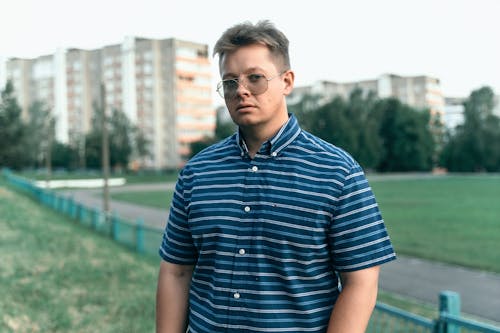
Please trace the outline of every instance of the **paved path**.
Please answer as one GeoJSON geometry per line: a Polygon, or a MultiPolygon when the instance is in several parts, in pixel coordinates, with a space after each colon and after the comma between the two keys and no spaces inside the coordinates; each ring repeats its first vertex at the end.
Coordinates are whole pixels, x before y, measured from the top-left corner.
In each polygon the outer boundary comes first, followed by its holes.
{"type": "MultiPolygon", "coordinates": [[[[110,200],[110,210],[117,213],[120,217],[134,221],[140,218],[144,220],[145,225],[163,230],[165,227],[168,216],[169,203],[166,203],[165,209],[152,208],[121,201],[110,200]]],[[[77,201],[89,207],[103,208],[103,204],[101,195],[102,191],[101,189],[93,189],[91,190],[67,190],[63,192],[72,196],[77,201]]],[[[160,184],[145,184],[129,185],[118,187],[110,187],[110,193],[114,193],[140,191],[163,191],[174,188],[175,184],[171,183],[164,183],[160,184]]]]}
{"type": "Polygon", "coordinates": [[[408,296],[437,306],[439,292],[445,290],[451,290],[459,293],[461,297],[462,312],[495,321],[500,323],[500,274],[496,274],[473,270],[451,265],[402,256],[398,256],[397,260],[383,265],[380,278],[380,289],[408,296]]]}
{"type": "MultiPolygon", "coordinates": [[[[462,312],[494,321],[500,322],[500,275],[467,269],[460,267],[402,256],[398,256],[398,260],[388,263],[382,267],[380,279],[380,288],[383,290],[414,298],[423,302],[433,304],[437,307],[439,292],[445,290],[457,291],[461,296],[462,312]]],[[[163,230],[168,216],[168,206],[164,209],[157,209],[116,201],[111,201],[110,206],[112,211],[116,211],[120,216],[132,220],[139,218],[144,219],[144,224],[163,230]]],[[[102,207],[102,202],[100,196],[101,190],[73,190],[68,191],[76,200],[89,206],[102,207]]],[[[111,193],[138,191],[160,191],[173,188],[174,184],[152,184],[130,185],[110,189],[111,193]]]]}

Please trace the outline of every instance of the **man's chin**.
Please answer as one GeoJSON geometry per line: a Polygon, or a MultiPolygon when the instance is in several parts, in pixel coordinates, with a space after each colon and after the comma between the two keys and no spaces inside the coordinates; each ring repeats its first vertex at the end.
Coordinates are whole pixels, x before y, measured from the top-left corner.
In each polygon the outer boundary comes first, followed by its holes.
{"type": "Polygon", "coordinates": [[[257,124],[257,122],[255,118],[248,114],[244,114],[242,115],[237,115],[232,118],[234,122],[235,123],[239,126],[245,127],[246,126],[252,126],[257,124]]]}

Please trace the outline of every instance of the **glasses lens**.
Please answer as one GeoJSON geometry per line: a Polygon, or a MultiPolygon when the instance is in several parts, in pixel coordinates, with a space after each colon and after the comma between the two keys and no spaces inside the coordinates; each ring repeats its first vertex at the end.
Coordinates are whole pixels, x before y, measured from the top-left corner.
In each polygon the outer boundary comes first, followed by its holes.
{"type": "Polygon", "coordinates": [[[224,96],[227,97],[232,97],[235,95],[239,85],[238,81],[234,80],[227,80],[223,81],[223,88],[224,96]]]}
{"type": "Polygon", "coordinates": [[[267,90],[267,85],[268,81],[264,75],[258,74],[251,74],[245,77],[245,85],[250,92],[255,95],[261,94],[267,90]]]}
{"type": "Polygon", "coordinates": [[[260,74],[251,74],[244,77],[240,80],[236,79],[230,79],[221,81],[217,86],[217,90],[219,94],[222,98],[233,98],[237,95],[237,91],[240,84],[247,89],[253,94],[256,95],[264,93],[267,89],[268,85],[268,80],[264,75],[260,74]]]}
{"type": "Polygon", "coordinates": [[[234,97],[238,88],[239,82],[235,79],[230,79],[228,80],[224,80],[218,83],[217,87],[217,91],[222,98],[230,98],[234,97]]]}
{"type": "Polygon", "coordinates": [[[221,97],[224,98],[223,83],[222,81],[217,84],[217,88],[216,90],[221,97]]]}

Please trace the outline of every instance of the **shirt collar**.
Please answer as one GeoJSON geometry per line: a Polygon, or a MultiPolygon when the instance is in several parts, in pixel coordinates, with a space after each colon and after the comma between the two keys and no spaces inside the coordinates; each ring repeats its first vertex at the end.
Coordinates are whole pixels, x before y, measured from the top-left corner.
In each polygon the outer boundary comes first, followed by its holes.
{"type": "MultiPolygon", "coordinates": [[[[289,114],[289,118],[287,122],[281,127],[277,134],[263,144],[259,152],[261,154],[269,155],[274,157],[279,155],[279,153],[291,143],[300,133],[301,129],[296,118],[293,114],[289,114]]],[[[236,141],[241,151],[241,156],[248,155],[248,149],[246,144],[239,130],[238,130],[236,134],[236,141]]]]}

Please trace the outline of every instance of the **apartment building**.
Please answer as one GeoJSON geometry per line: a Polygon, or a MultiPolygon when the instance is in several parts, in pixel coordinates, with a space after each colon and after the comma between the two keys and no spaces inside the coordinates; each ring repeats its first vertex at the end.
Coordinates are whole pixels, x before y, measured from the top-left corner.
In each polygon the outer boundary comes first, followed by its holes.
{"type": "Polygon", "coordinates": [[[4,63],[4,69],[2,72],[1,89],[4,89],[7,73],[10,73],[9,78],[14,86],[16,90],[16,95],[18,103],[22,109],[22,119],[27,121],[28,117],[28,109],[32,102],[30,96],[30,77],[29,73],[31,73],[31,61],[26,59],[14,58],[4,63]]]}
{"type": "Polygon", "coordinates": [[[302,97],[306,94],[314,95],[318,96],[320,105],[326,103],[337,96],[348,98],[351,92],[357,88],[361,89],[364,93],[373,92],[380,98],[393,97],[397,98],[402,102],[418,108],[428,108],[433,116],[438,116],[442,119],[444,112],[444,97],[440,85],[439,79],[426,76],[412,76],[406,77],[393,74],[385,74],[375,79],[343,83],[328,81],[319,81],[309,86],[300,87],[296,87],[287,100],[289,104],[294,104],[300,101],[302,97]]]}
{"type": "MultiPolygon", "coordinates": [[[[453,131],[458,125],[462,125],[465,121],[464,112],[465,111],[464,102],[468,99],[465,97],[445,97],[444,120],[444,124],[448,129],[453,131]]],[[[500,117],[500,95],[494,95],[494,106],[492,112],[493,115],[500,117]]]]}
{"type": "Polygon", "coordinates": [[[57,120],[56,129],[56,139],[62,142],[79,145],[84,136],[91,128],[94,106],[104,101],[108,114],[114,110],[122,110],[135,125],[141,130],[150,143],[149,150],[150,154],[134,163],[143,167],[156,169],[177,167],[183,164],[189,154],[189,143],[214,134],[216,119],[216,112],[212,105],[212,91],[211,72],[207,45],[175,39],[154,39],[127,37],[122,43],[107,46],[94,50],[71,49],[58,51],[54,54],[33,59],[11,59],[7,61],[5,69],[7,79],[12,80],[19,101],[25,117],[30,104],[36,101],[43,101],[52,111],[57,120]]]}
{"type": "Polygon", "coordinates": [[[464,107],[463,103],[464,103],[466,99],[465,97],[461,98],[457,97],[445,97],[444,120],[444,124],[446,128],[452,131],[459,125],[464,124],[464,107]]]}

